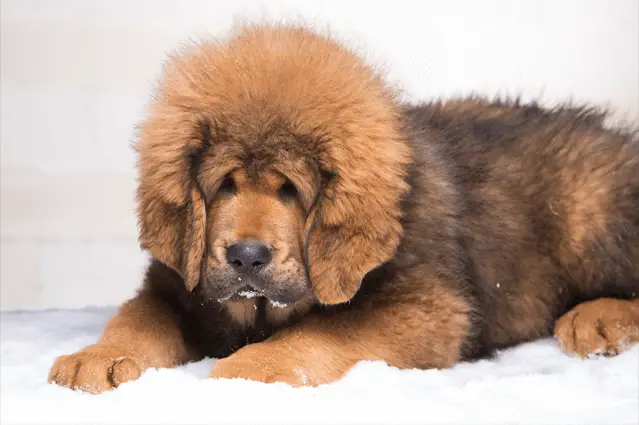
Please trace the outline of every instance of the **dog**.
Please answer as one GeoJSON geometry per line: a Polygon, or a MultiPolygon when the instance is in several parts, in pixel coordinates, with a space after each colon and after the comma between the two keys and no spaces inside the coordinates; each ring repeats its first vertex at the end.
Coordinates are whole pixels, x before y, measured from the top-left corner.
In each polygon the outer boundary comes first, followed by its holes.
{"type": "Polygon", "coordinates": [[[50,370],[49,382],[96,394],[138,378],[147,368],[167,368],[209,357],[217,358],[210,376],[314,387],[341,379],[360,360],[382,361],[397,368],[448,368],[460,362],[489,357],[497,350],[554,335],[560,348],[573,356],[615,355],[639,341],[639,137],[628,129],[604,126],[606,111],[575,105],[544,108],[535,103],[473,96],[408,105],[376,69],[335,39],[302,26],[275,24],[246,24],[219,40],[194,43],[171,55],[135,141],[139,173],[137,204],[140,245],[152,256],[142,287],[109,321],[99,341],[75,353],[58,357],[50,370]]]}

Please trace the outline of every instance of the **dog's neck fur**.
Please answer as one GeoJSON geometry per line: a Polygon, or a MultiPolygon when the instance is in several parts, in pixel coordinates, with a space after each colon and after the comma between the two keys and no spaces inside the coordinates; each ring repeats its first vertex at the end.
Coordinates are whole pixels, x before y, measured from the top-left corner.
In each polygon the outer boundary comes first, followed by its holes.
{"type": "Polygon", "coordinates": [[[222,303],[226,312],[231,316],[232,320],[242,328],[255,328],[268,327],[279,328],[284,326],[291,322],[294,318],[302,316],[308,313],[314,304],[313,300],[309,299],[301,300],[290,306],[281,307],[273,304],[263,297],[257,297],[248,299],[232,300],[222,303]]]}

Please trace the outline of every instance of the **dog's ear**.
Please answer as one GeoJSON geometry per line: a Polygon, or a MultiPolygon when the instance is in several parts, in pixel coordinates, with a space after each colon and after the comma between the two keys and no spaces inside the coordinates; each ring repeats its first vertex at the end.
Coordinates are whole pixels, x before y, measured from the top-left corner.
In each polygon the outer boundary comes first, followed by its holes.
{"type": "MultiPolygon", "coordinates": [[[[206,248],[206,203],[198,186],[193,171],[198,165],[198,154],[206,144],[200,130],[202,124],[190,122],[191,118],[184,117],[188,122],[173,122],[166,127],[161,121],[150,120],[139,126],[140,136],[135,148],[138,153],[139,180],[136,195],[140,244],[142,248],[148,250],[152,257],[173,269],[181,275],[188,290],[193,290],[200,280],[201,264],[206,248]],[[185,137],[184,128],[195,128],[192,137],[185,137]]],[[[173,118],[180,117],[174,113],[173,118]]]]}
{"type": "Polygon", "coordinates": [[[205,204],[199,191],[193,187],[191,191],[191,200],[183,206],[178,206],[166,203],[159,199],[154,199],[148,195],[141,195],[138,205],[138,218],[140,233],[139,237],[141,246],[148,251],[154,258],[170,267],[179,273],[183,279],[188,290],[192,291],[198,283],[200,279],[201,262],[204,256],[206,239],[205,231],[206,227],[206,215],[205,204]]]}
{"type": "MultiPolygon", "coordinates": [[[[393,257],[402,236],[401,211],[401,199],[407,191],[406,172],[411,157],[409,148],[399,135],[390,132],[385,140],[369,138],[336,143],[334,150],[327,149],[330,158],[323,161],[331,170],[325,177],[317,200],[310,212],[306,225],[306,254],[307,268],[314,292],[319,301],[325,304],[336,304],[348,301],[355,295],[367,273],[393,257]]],[[[384,131],[378,136],[385,137],[384,131]]]]}

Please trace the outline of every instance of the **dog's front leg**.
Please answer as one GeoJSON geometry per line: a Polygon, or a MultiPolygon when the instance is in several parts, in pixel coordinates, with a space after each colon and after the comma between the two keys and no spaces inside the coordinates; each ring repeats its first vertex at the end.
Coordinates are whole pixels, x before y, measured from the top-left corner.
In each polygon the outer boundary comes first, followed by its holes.
{"type": "Polygon", "coordinates": [[[120,384],[138,378],[145,369],[153,367],[159,368],[170,367],[195,359],[191,350],[185,345],[179,325],[179,319],[169,306],[149,291],[145,290],[123,305],[115,316],[110,319],[101,338],[96,344],[90,345],[75,353],[58,357],[52,366],[48,381],[63,386],[92,393],[99,393],[116,387],[120,384]]]}
{"type": "Polygon", "coordinates": [[[211,373],[211,378],[241,378],[269,383],[282,382],[295,386],[314,386],[332,382],[341,378],[360,360],[379,360],[400,368],[447,368],[460,361],[462,345],[470,328],[470,307],[464,298],[453,294],[442,286],[435,284],[427,295],[400,299],[392,303],[381,306],[359,306],[325,317],[311,316],[299,324],[278,332],[264,342],[246,346],[230,356],[215,363],[211,373]]]}

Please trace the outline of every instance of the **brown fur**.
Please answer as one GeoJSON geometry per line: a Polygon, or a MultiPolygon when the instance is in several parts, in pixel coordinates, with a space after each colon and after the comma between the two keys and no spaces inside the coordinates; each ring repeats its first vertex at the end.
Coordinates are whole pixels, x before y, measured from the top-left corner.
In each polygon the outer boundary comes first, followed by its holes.
{"type": "Polygon", "coordinates": [[[147,119],[141,125],[138,143],[140,179],[137,194],[141,245],[153,255],[142,290],[110,322],[101,341],[75,354],[57,359],[49,380],[97,393],[139,376],[147,367],[169,367],[206,356],[219,357],[210,376],[286,382],[293,385],[317,385],[339,379],[359,360],[380,360],[401,368],[442,368],[492,354],[493,350],[555,334],[561,348],[582,357],[594,353],[616,354],[637,340],[639,279],[639,140],[631,132],[603,127],[605,114],[583,108],[564,106],[551,110],[515,101],[490,101],[473,97],[418,105],[404,105],[373,69],[335,41],[299,27],[246,26],[227,39],[193,45],[170,59],[147,119]],[[246,240],[266,248],[270,258],[245,275],[228,256],[231,247],[246,240]]]}

